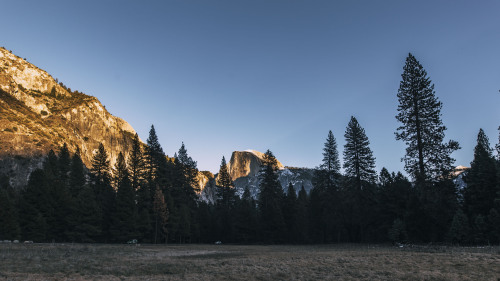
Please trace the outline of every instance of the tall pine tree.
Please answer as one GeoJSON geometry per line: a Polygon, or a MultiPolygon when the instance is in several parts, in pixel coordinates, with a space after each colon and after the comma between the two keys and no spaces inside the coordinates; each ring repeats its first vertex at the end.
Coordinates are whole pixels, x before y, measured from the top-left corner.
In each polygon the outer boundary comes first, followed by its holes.
{"type": "Polygon", "coordinates": [[[143,180],[145,169],[143,152],[141,147],[141,143],[139,140],[138,134],[136,133],[133,139],[132,145],[132,149],[129,156],[128,161],[129,172],[131,184],[133,190],[139,190],[141,184],[143,180]]]}
{"type": "Polygon", "coordinates": [[[403,69],[402,78],[397,96],[399,101],[397,119],[402,125],[397,129],[396,136],[396,140],[403,140],[407,145],[405,158],[405,170],[419,183],[438,180],[450,171],[454,160],[450,155],[453,151],[459,149],[459,144],[455,141],[450,141],[447,143],[443,143],[446,128],[443,124],[441,118],[441,112],[442,104],[435,95],[434,86],[421,64],[417,61],[415,57],[410,53],[406,59],[406,63],[403,69]]]}
{"type": "Polygon", "coordinates": [[[136,223],[138,215],[135,200],[135,191],[132,187],[126,162],[121,152],[120,151],[114,170],[114,182],[116,190],[116,202],[111,222],[110,232],[113,237],[113,240],[120,242],[126,242],[137,237],[136,228],[136,223]]]}
{"type": "Polygon", "coordinates": [[[345,175],[355,180],[356,186],[358,189],[362,189],[362,182],[374,183],[376,179],[375,164],[375,159],[369,145],[369,141],[364,129],[359,124],[355,117],[351,117],[350,122],[349,122],[344,136],[345,136],[346,143],[344,147],[344,161],[345,175]]]}
{"type": "Polygon", "coordinates": [[[97,203],[100,207],[102,218],[102,241],[107,242],[111,239],[110,228],[115,201],[115,192],[111,184],[110,166],[107,153],[102,143],[101,142],[91,162],[92,163],[91,172],[93,180],[93,187],[97,199],[97,203]]]}
{"type": "Polygon", "coordinates": [[[477,144],[474,150],[474,158],[471,164],[471,168],[467,173],[466,180],[467,186],[464,190],[464,204],[465,212],[469,215],[470,221],[474,221],[475,217],[479,215],[486,216],[489,214],[490,210],[495,207],[495,199],[497,196],[498,188],[497,184],[498,182],[495,162],[488,138],[482,129],[480,129],[477,138],[477,144]]]}
{"type": "Polygon", "coordinates": [[[262,241],[275,243],[284,242],[286,228],[283,216],[282,209],[284,194],[280,183],[278,179],[277,170],[277,161],[273,154],[270,150],[267,150],[264,156],[264,161],[260,178],[260,189],[258,201],[258,205],[260,213],[260,223],[261,237],[262,241]]]}
{"type": "Polygon", "coordinates": [[[234,186],[233,182],[229,174],[228,169],[225,158],[222,157],[220,168],[217,176],[216,183],[216,194],[217,198],[216,203],[216,211],[217,219],[216,219],[218,227],[221,230],[220,237],[223,241],[229,241],[232,239],[233,229],[233,213],[235,206],[236,202],[236,198],[234,186]]]}

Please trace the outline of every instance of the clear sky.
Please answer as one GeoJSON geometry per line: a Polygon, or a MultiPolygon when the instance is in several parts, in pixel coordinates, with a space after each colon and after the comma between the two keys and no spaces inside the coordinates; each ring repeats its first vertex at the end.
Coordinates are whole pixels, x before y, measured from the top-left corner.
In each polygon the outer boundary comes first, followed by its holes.
{"type": "Polygon", "coordinates": [[[320,165],[322,149],[329,130],[334,132],[342,156],[345,129],[351,116],[355,116],[365,129],[375,156],[378,170],[385,166],[391,171],[403,170],[404,143],[395,140],[394,132],[399,125],[395,118],[397,111],[397,92],[405,59],[409,52],[416,56],[434,83],[437,97],[443,102],[442,119],[447,128],[446,139],[458,140],[463,149],[453,155],[461,165],[470,165],[478,129],[483,128],[493,144],[497,143],[500,120],[500,1],[355,1],[237,0],[215,1],[204,0],[126,1],[0,1],[2,27],[0,31],[0,45],[45,70],[69,87],[97,97],[111,113],[128,121],[143,140],[147,139],[150,126],[154,124],[163,148],[168,155],[173,155],[184,142],[190,156],[197,161],[199,169],[217,172],[223,154],[229,161],[232,151],[250,149],[263,151],[270,148],[280,161],[288,166],[313,167],[320,165]]]}

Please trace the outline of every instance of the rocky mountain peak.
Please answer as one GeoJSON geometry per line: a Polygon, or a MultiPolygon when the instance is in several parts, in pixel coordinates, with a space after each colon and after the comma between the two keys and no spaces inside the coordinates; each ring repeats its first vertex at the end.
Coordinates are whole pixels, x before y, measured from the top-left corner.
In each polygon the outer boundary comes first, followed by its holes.
{"type": "Polygon", "coordinates": [[[108,153],[112,166],[116,161],[119,152],[127,153],[130,149],[135,130],[126,121],[110,114],[97,98],[70,89],[57,81],[45,71],[4,49],[0,47],[0,116],[0,172],[7,172],[11,178],[19,185],[26,183],[30,169],[23,168],[13,169],[12,159],[30,158],[30,163],[39,165],[50,149],[57,151],[65,142],[72,153],[79,147],[83,162],[90,168],[93,153],[102,142],[108,153]],[[10,163],[2,165],[2,161],[10,163]]]}
{"type": "MultiPolygon", "coordinates": [[[[244,151],[234,151],[231,156],[228,166],[229,173],[233,181],[239,178],[249,176],[256,176],[259,171],[264,159],[264,153],[254,150],[246,150],[244,151]]],[[[282,163],[277,160],[279,169],[283,169],[284,167],[282,163]]]]}

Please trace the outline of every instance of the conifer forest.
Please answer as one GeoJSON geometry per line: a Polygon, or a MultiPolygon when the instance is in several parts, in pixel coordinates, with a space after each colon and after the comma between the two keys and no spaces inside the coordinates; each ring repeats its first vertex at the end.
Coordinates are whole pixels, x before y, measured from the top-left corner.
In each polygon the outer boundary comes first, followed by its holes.
{"type": "Polygon", "coordinates": [[[500,139],[490,141],[483,130],[478,127],[477,144],[471,153],[474,157],[469,169],[462,174],[463,186],[455,183],[453,152],[461,148],[455,140],[445,141],[446,127],[441,117],[442,104],[434,90],[434,85],[424,68],[413,55],[409,54],[404,65],[398,92],[393,94],[398,103],[394,111],[400,126],[394,129],[395,138],[405,144],[406,152],[401,157],[405,171],[375,170],[375,158],[363,126],[352,116],[344,132],[325,132],[326,137],[322,153],[323,159],[314,170],[313,189],[308,193],[303,187],[281,186],[277,174],[277,161],[270,149],[266,153],[259,174],[259,194],[254,198],[247,189],[241,196],[237,195],[224,156],[215,179],[215,197],[213,203],[201,200],[196,182],[197,162],[191,158],[183,144],[174,157],[166,157],[153,125],[144,145],[136,134],[130,151],[122,151],[115,165],[111,166],[105,147],[101,144],[94,154],[91,167],[84,166],[78,150],[72,154],[65,145],[47,155],[42,168],[31,171],[27,185],[21,188],[12,187],[8,176],[0,175],[0,240],[15,240],[41,242],[122,243],[135,240],[141,243],[191,243],[280,244],[369,243],[444,243],[456,245],[487,245],[500,243],[500,139]],[[345,147],[338,147],[336,138],[345,138],[345,147]]]}

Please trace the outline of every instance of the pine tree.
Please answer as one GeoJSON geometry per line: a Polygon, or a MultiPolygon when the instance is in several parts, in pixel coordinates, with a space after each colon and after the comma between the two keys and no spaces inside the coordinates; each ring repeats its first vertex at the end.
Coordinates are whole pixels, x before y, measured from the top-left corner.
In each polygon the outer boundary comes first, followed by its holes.
{"type": "Polygon", "coordinates": [[[49,225],[47,219],[51,220],[53,216],[52,203],[50,205],[48,183],[44,171],[41,169],[37,169],[31,173],[26,189],[22,193],[19,204],[19,221],[23,240],[31,240],[37,242],[46,242],[48,238],[50,239],[48,231],[49,229],[49,225]]]}
{"type": "Polygon", "coordinates": [[[97,151],[94,155],[90,165],[92,165],[91,170],[95,184],[99,185],[103,184],[104,185],[109,185],[111,177],[109,172],[110,168],[110,163],[109,162],[107,153],[102,143],[99,144],[97,151]]]}
{"type": "Polygon", "coordinates": [[[18,212],[15,193],[9,182],[9,178],[6,176],[0,176],[0,181],[0,238],[5,239],[11,240],[20,239],[20,232],[18,212]]]}
{"type": "Polygon", "coordinates": [[[110,166],[107,153],[102,143],[100,143],[98,149],[93,158],[91,163],[92,163],[91,171],[94,182],[94,191],[99,205],[102,212],[102,238],[105,243],[111,239],[110,228],[115,201],[115,193],[111,185],[110,166]]]}
{"type": "Polygon", "coordinates": [[[315,170],[312,182],[314,187],[311,191],[310,217],[311,229],[311,236],[315,242],[322,243],[327,242],[331,240],[334,232],[338,233],[339,195],[340,182],[341,178],[340,173],[340,164],[337,149],[337,144],[332,132],[330,130],[323,149],[323,160],[321,165],[315,170]]]}
{"type": "Polygon", "coordinates": [[[406,63],[403,69],[402,79],[397,95],[399,100],[398,113],[396,119],[403,124],[397,130],[396,135],[396,139],[405,141],[407,147],[404,159],[405,163],[405,170],[420,184],[425,182],[439,180],[442,176],[450,171],[454,160],[450,155],[453,151],[459,149],[459,144],[455,141],[449,141],[447,144],[443,143],[446,127],[442,124],[441,115],[442,103],[435,97],[434,86],[422,66],[410,52],[406,59],[406,63]]]}
{"type": "Polygon", "coordinates": [[[236,241],[243,243],[248,243],[253,242],[257,240],[258,226],[258,214],[257,210],[256,203],[249,190],[247,186],[244,191],[241,200],[239,200],[235,213],[234,228],[234,236],[236,241]]]}
{"type": "Polygon", "coordinates": [[[154,201],[154,207],[153,207],[155,215],[155,243],[161,240],[167,240],[167,233],[168,235],[167,225],[169,214],[163,193],[158,187],[155,192],[154,201]],[[159,239],[158,234],[162,237],[159,239]]]}
{"type": "Polygon", "coordinates": [[[139,140],[138,134],[136,133],[133,139],[132,145],[132,149],[130,155],[128,159],[128,163],[130,178],[131,183],[133,190],[138,190],[140,187],[143,180],[145,170],[143,153],[141,148],[141,144],[139,140]]]}
{"type": "Polygon", "coordinates": [[[172,225],[175,230],[171,232],[173,236],[177,236],[176,240],[182,242],[182,243],[192,241],[197,234],[199,227],[196,220],[196,212],[197,206],[196,202],[197,198],[196,193],[200,191],[197,181],[198,171],[196,166],[196,162],[190,158],[183,143],[174,160],[172,186],[172,190],[171,194],[174,206],[172,209],[171,216],[172,225]]]}
{"type": "MultiPolygon", "coordinates": [[[[184,144],[183,142],[177,154],[177,159],[184,171],[185,179],[187,184],[192,188],[194,192],[199,192],[200,188],[197,184],[197,180],[196,180],[198,172],[197,167],[197,162],[192,159],[188,154],[184,144]]],[[[189,190],[188,191],[189,196],[193,196],[195,194],[189,190]]]]}
{"type": "Polygon", "coordinates": [[[86,184],[79,193],[76,199],[76,207],[75,205],[76,213],[75,226],[70,236],[72,241],[87,243],[91,243],[99,241],[102,236],[103,220],[102,205],[98,202],[94,191],[92,187],[86,184]]]}
{"type": "Polygon", "coordinates": [[[74,154],[71,158],[69,181],[68,194],[69,192],[69,205],[68,214],[65,215],[66,224],[67,224],[66,236],[69,241],[81,241],[81,234],[76,232],[76,230],[80,223],[81,217],[80,210],[78,210],[79,203],[78,201],[81,193],[85,187],[86,183],[86,174],[84,169],[84,165],[81,159],[80,155],[80,151],[78,148],[74,154]]]}
{"type": "Polygon", "coordinates": [[[274,242],[272,243],[284,242],[284,235],[286,227],[284,222],[282,210],[282,205],[284,194],[276,172],[277,170],[277,161],[271,151],[268,149],[264,156],[263,166],[260,178],[260,189],[258,203],[260,214],[260,222],[261,238],[266,242],[274,242]]]}
{"type": "Polygon", "coordinates": [[[144,152],[144,175],[145,183],[140,188],[138,192],[139,227],[141,230],[143,241],[154,242],[155,219],[153,202],[157,186],[164,192],[168,194],[168,184],[167,180],[169,171],[167,161],[162,147],[159,142],[154,126],[152,124],[147,141],[147,145],[144,152]],[[145,224],[149,221],[149,225],[145,224]]]}
{"type": "Polygon", "coordinates": [[[196,168],[197,164],[192,158],[188,156],[187,151],[183,142],[177,154],[177,158],[178,158],[180,163],[186,166],[190,166],[191,167],[196,168]]]}
{"type": "Polygon", "coordinates": [[[356,186],[360,191],[362,188],[362,182],[374,183],[376,178],[375,167],[375,159],[371,150],[369,147],[369,141],[363,128],[359,124],[355,117],[351,117],[346,130],[345,137],[346,143],[344,147],[344,165],[346,176],[353,178],[355,180],[356,186]]]}
{"type": "Polygon", "coordinates": [[[379,185],[385,188],[389,186],[393,183],[393,177],[385,167],[383,167],[379,175],[379,185]]]}
{"type": "Polygon", "coordinates": [[[455,244],[463,244],[468,242],[470,233],[469,222],[467,217],[460,208],[458,209],[455,214],[448,233],[448,241],[455,244]]]}
{"type": "Polygon", "coordinates": [[[60,149],[58,154],[59,170],[59,176],[60,180],[66,189],[69,185],[69,174],[71,166],[71,159],[69,151],[66,143],[64,143],[62,147],[60,149]]]}
{"type": "Polygon", "coordinates": [[[495,207],[495,199],[497,196],[498,189],[497,184],[498,183],[496,166],[488,138],[482,129],[480,129],[477,138],[477,144],[474,150],[474,158],[471,163],[471,167],[467,174],[466,179],[467,186],[464,190],[464,204],[466,213],[472,218],[476,217],[477,215],[488,216],[491,209],[495,207]]]}
{"type": "Polygon", "coordinates": [[[340,172],[340,165],[336,141],[334,136],[331,130],[330,130],[323,149],[323,158],[322,163],[319,168],[315,170],[313,181],[315,188],[321,189],[326,192],[327,189],[333,189],[337,183],[339,178],[340,172]]]}
{"type": "Polygon", "coordinates": [[[73,156],[71,160],[70,175],[69,181],[70,193],[75,199],[79,194],[83,188],[86,183],[84,165],[80,155],[80,151],[77,147],[77,149],[73,156]]]}
{"type": "Polygon", "coordinates": [[[225,158],[222,157],[221,163],[218,175],[216,180],[217,192],[216,192],[219,203],[221,205],[225,208],[229,209],[231,205],[233,205],[235,200],[234,195],[235,194],[234,185],[229,174],[228,169],[225,158]]]}
{"type": "Polygon", "coordinates": [[[379,229],[379,239],[383,241],[388,231],[392,226],[396,219],[400,219],[407,226],[406,224],[408,212],[407,205],[410,199],[410,194],[412,190],[411,184],[405,176],[401,172],[395,173],[391,173],[384,167],[381,171],[379,178],[378,203],[378,208],[376,209],[378,218],[377,222],[379,229]]]}
{"type": "Polygon", "coordinates": [[[331,130],[330,130],[326,141],[324,145],[323,151],[323,162],[320,166],[321,168],[326,170],[329,171],[339,173],[340,169],[340,164],[339,157],[337,149],[337,144],[334,136],[331,130]]]}
{"type": "Polygon", "coordinates": [[[296,192],[294,188],[292,183],[290,182],[287,190],[287,194],[285,195],[283,207],[283,216],[287,231],[287,241],[293,243],[299,242],[299,237],[298,233],[299,231],[297,222],[298,212],[298,205],[296,192]]]}
{"type": "Polygon", "coordinates": [[[121,151],[118,156],[116,166],[115,164],[114,178],[115,186],[117,191],[116,194],[116,203],[111,221],[110,232],[114,239],[119,242],[125,242],[137,237],[136,236],[136,223],[138,215],[135,200],[135,192],[132,187],[126,162],[121,151]]]}
{"type": "MultiPolygon", "coordinates": [[[[162,148],[159,142],[154,126],[152,125],[149,132],[149,136],[147,140],[147,146],[144,154],[145,154],[146,178],[149,184],[155,186],[154,181],[158,178],[159,174],[159,170],[161,158],[164,158],[164,153],[162,148]]],[[[154,188],[153,191],[154,194],[154,188]]]]}
{"type": "Polygon", "coordinates": [[[217,217],[216,219],[218,227],[220,230],[220,239],[226,242],[231,239],[233,232],[233,213],[235,206],[236,202],[236,198],[234,186],[233,182],[229,174],[225,158],[222,157],[221,163],[218,175],[216,181],[216,194],[217,198],[216,203],[216,210],[217,217]]]}
{"type": "Polygon", "coordinates": [[[297,238],[299,243],[304,243],[308,242],[308,219],[307,221],[308,207],[309,203],[307,193],[303,185],[302,185],[297,198],[297,214],[296,218],[297,228],[297,238]]]}

